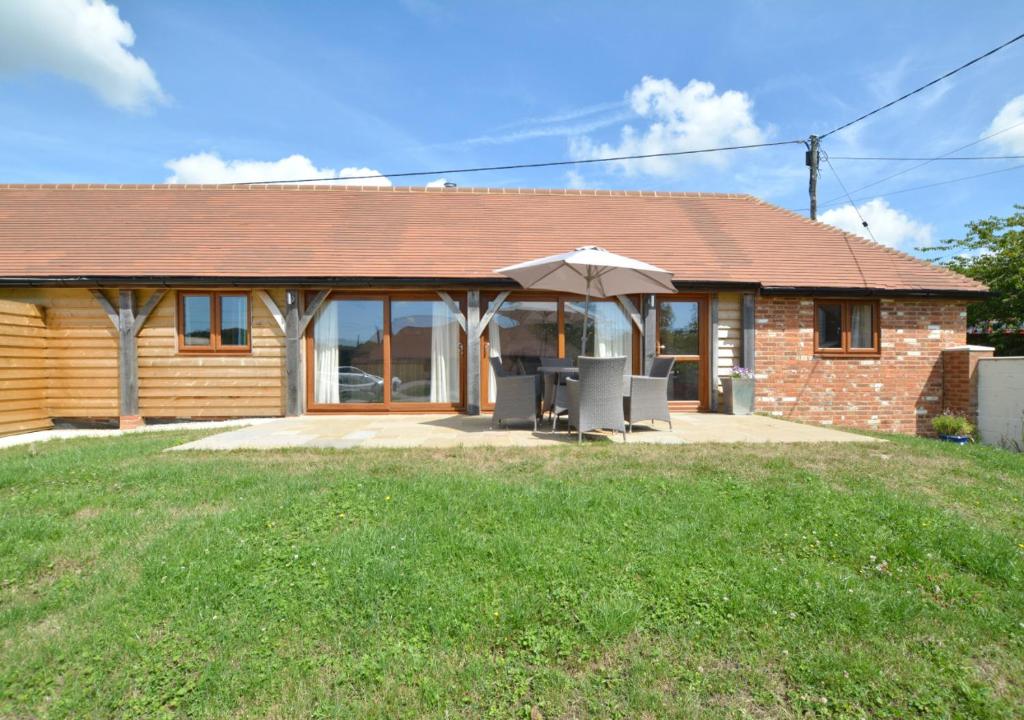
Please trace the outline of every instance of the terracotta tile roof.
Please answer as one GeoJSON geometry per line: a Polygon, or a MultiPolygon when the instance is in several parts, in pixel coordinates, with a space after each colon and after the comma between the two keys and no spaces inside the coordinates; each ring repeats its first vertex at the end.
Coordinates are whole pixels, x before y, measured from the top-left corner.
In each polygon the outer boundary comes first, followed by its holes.
{"type": "Polygon", "coordinates": [[[492,269],[585,245],[596,245],[669,269],[680,283],[743,283],[771,288],[829,288],[967,293],[986,290],[977,282],[745,195],[613,191],[390,188],[336,186],[0,185],[0,279],[91,278],[321,278],[498,279],[492,269]]]}

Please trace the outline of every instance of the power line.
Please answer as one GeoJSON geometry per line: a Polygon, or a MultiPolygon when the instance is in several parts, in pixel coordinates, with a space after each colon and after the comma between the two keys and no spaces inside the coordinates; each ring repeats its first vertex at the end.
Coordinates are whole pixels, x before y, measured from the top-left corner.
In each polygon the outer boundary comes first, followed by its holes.
{"type": "MultiPolygon", "coordinates": [[[[873,195],[876,199],[930,188],[964,181],[1006,172],[1024,168],[1024,163],[1015,165],[991,171],[959,177],[947,180],[902,189],[885,193],[877,194],[873,195]]],[[[829,206],[839,205],[838,202],[833,201],[823,204],[829,206]]],[[[853,199],[848,192],[845,196],[853,205],[854,203],[853,199]]],[[[800,212],[806,212],[809,208],[804,208],[800,212]]]]}
{"type": "Polygon", "coordinates": [[[896,104],[938,83],[990,56],[1010,45],[1024,38],[1024,32],[1013,38],[935,79],[899,97],[832,130],[819,136],[821,140],[851,126],[896,104]]]}
{"type": "Polygon", "coordinates": [[[824,152],[824,157],[833,175],[846,194],[846,196],[861,222],[862,226],[866,229],[872,240],[877,243],[878,242],[873,233],[868,223],[860,212],[843,182],[836,171],[828,154],[824,152]]]}
{"type": "MultiPolygon", "coordinates": [[[[942,154],[939,158],[944,158],[953,155],[958,152],[1019,127],[1024,126],[1024,119],[998,131],[991,133],[969,143],[960,146],[942,154]]],[[[931,159],[927,159],[918,164],[901,170],[886,176],[880,179],[854,189],[851,194],[856,194],[868,188],[873,187],[899,176],[903,175],[928,164],[936,160],[931,159]]],[[[832,204],[837,200],[843,199],[841,195],[825,200],[825,202],[821,204],[826,206],[832,204]]]]}
{"type": "Polygon", "coordinates": [[[574,165],[690,155],[797,144],[804,145],[804,140],[791,140],[774,142],[647,154],[575,160],[528,163],[480,167],[425,171],[385,173],[282,180],[272,180],[228,183],[224,185],[247,185],[290,184],[294,183],[410,177],[467,173],[574,165]]]}
{"type": "Polygon", "coordinates": [[[1024,155],[1000,155],[998,156],[959,156],[949,157],[945,156],[931,157],[893,157],[871,156],[831,156],[833,160],[856,161],[925,161],[929,162],[940,161],[968,161],[993,160],[1024,159],[1024,155]]]}

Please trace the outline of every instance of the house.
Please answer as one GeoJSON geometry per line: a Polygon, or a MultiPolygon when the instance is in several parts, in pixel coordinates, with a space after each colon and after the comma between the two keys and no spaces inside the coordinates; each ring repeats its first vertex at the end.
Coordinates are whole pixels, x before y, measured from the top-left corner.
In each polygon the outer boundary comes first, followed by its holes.
{"type": "Polygon", "coordinates": [[[595,347],[599,354],[625,354],[636,373],[657,353],[677,356],[669,395],[677,410],[712,411],[718,406],[719,379],[737,364],[757,371],[757,410],[786,418],[900,432],[927,432],[929,419],[944,408],[943,351],[965,344],[967,302],[986,296],[986,287],[972,280],[745,195],[687,193],[318,186],[0,185],[0,433],[44,427],[53,419],[116,419],[129,426],[147,419],[293,415],[301,413],[487,411],[491,403],[488,354],[518,373],[534,371],[541,358],[578,353],[583,306],[579,296],[523,292],[493,269],[584,245],[597,245],[673,271],[677,295],[619,297],[595,303],[595,347]]]}

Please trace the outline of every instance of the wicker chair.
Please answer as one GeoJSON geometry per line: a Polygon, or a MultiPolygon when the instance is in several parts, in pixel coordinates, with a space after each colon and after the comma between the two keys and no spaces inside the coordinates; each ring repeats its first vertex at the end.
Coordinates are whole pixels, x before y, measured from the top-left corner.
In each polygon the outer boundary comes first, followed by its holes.
{"type": "Polygon", "coordinates": [[[503,368],[500,358],[490,357],[490,363],[495,377],[496,391],[495,407],[492,416],[492,425],[510,419],[532,420],[535,432],[537,429],[537,421],[539,413],[540,387],[538,375],[512,375],[503,368]]]}
{"type": "Polygon", "coordinates": [[[638,421],[659,420],[667,422],[671,430],[672,424],[668,401],[668,384],[675,361],[674,357],[658,356],[653,361],[650,374],[646,376],[630,376],[629,381],[629,390],[623,399],[624,414],[631,433],[633,424],[638,421]]]}
{"type": "Polygon", "coordinates": [[[626,431],[622,400],[623,379],[626,357],[597,358],[580,356],[579,361],[579,380],[568,379],[566,383],[568,401],[569,429],[576,429],[580,444],[584,432],[596,429],[610,429],[622,432],[625,441],[626,431]]]}

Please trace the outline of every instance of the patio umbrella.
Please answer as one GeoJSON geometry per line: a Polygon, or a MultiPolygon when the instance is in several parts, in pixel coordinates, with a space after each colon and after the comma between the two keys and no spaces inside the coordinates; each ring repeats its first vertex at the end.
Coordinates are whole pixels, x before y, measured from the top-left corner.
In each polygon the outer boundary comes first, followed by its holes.
{"type": "Polygon", "coordinates": [[[587,331],[591,296],[602,298],[635,293],[674,293],[675,289],[672,283],[672,273],[652,265],[593,246],[578,248],[570,252],[550,256],[502,268],[495,271],[511,278],[527,289],[555,290],[585,295],[584,326],[581,347],[585,355],[587,346],[587,331]]]}

